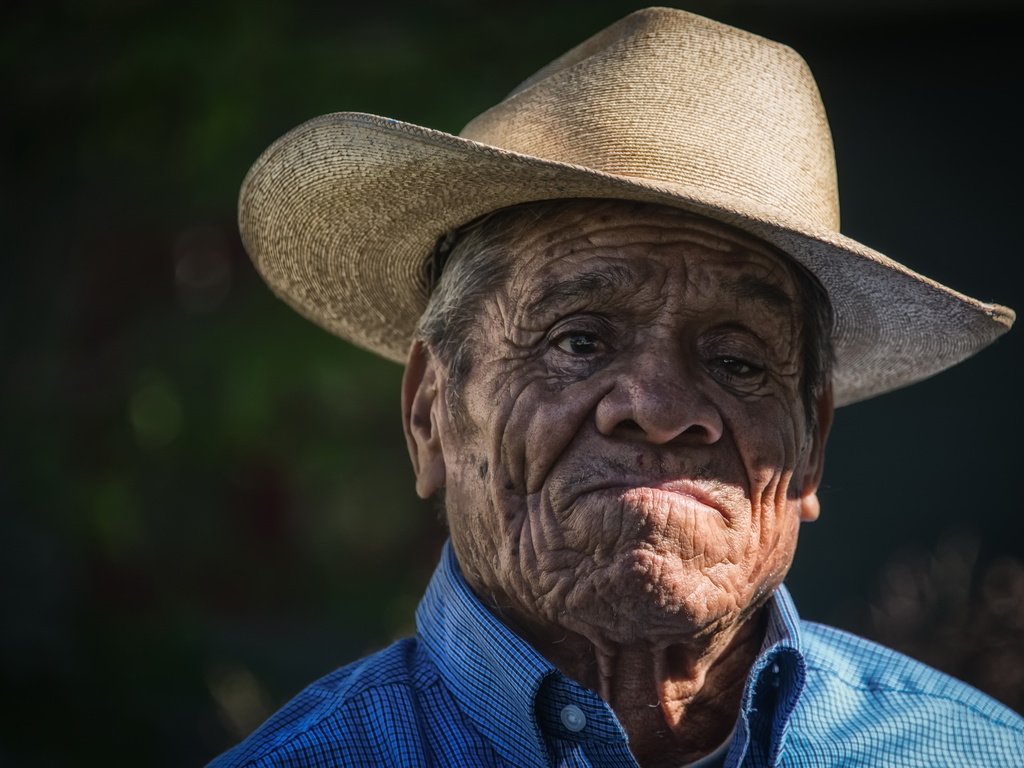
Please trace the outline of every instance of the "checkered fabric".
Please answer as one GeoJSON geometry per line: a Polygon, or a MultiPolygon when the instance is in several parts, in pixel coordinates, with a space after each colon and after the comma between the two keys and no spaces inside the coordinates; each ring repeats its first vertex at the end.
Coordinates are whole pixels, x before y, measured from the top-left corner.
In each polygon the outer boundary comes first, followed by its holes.
{"type": "MultiPolygon", "coordinates": [[[[449,544],[417,613],[418,635],[332,673],[304,690],[241,744],[212,762],[215,768],[289,766],[515,766],[558,766],[566,768],[636,766],[625,733],[611,709],[598,696],[563,675],[487,610],[466,585],[449,544]]],[[[1024,766],[1024,719],[970,687],[906,657],[836,629],[800,621],[788,591],[780,587],[769,604],[769,621],[763,647],[749,675],[738,722],[724,761],[725,766],[1024,766]]]]}

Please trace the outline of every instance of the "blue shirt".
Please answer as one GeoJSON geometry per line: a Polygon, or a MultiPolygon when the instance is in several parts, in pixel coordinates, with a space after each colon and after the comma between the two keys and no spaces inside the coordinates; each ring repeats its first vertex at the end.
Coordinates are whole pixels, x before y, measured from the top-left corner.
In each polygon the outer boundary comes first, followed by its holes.
{"type": "MultiPolygon", "coordinates": [[[[484,607],[463,579],[449,544],[417,612],[418,635],[335,671],[304,690],[248,738],[212,763],[217,768],[233,766],[561,766],[636,766],[625,733],[611,709],[596,694],[563,675],[484,607]]],[[[902,655],[835,629],[799,620],[786,588],[779,588],[769,603],[766,637],[746,683],[740,716],[725,758],[725,766],[1024,766],[1024,719],[969,686],[902,655]]]]}

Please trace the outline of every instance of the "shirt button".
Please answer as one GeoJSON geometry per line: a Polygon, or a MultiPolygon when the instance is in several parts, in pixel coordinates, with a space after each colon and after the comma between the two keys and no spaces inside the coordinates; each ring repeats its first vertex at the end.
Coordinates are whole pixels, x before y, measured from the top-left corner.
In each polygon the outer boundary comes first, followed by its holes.
{"type": "Polygon", "coordinates": [[[569,731],[576,732],[582,731],[586,727],[587,721],[584,712],[577,706],[573,704],[569,704],[562,709],[560,714],[561,720],[564,725],[569,731]]]}

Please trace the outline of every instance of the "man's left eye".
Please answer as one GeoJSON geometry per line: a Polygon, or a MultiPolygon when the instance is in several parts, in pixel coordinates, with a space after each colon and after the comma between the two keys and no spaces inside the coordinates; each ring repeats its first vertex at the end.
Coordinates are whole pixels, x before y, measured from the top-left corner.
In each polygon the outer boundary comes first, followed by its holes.
{"type": "Polygon", "coordinates": [[[556,345],[559,349],[567,353],[575,355],[586,355],[596,353],[599,349],[599,343],[597,337],[593,334],[582,332],[573,332],[565,335],[558,339],[556,345]]]}
{"type": "Polygon", "coordinates": [[[743,359],[735,357],[724,356],[713,359],[713,363],[717,369],[728,377],[738,379],[750,379],[761,375],[764,369],[755,364],[743,359]]]}

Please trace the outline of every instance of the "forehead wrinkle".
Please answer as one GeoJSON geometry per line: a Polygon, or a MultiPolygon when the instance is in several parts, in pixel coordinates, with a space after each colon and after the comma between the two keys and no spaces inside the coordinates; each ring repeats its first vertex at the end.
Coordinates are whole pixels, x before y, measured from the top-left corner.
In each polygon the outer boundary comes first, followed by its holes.
{"type": "MultiPolygon", "coordinates": [[[[659,208],[652,213],[636,215],[625,221],[606,215],[589,219],[585,232],[575,237],[565,238],[557,245],[571,254],[578,249],[578,240],[594,246],[615,246],[648,245],[652,247],[680,245],[696,246],[714,253],[743,255],[756,254],[773,259],[788,258],[772,245],[744,231],[713,219],[679,210],[659,208]]],[[[577,220],[551,232],[574,231],[581,222],[577,220]]],[[[551,243],[558,238],[550,237],[546,242],[551,243]]]]}
{"type": "MultiPolygon", "coordinates": [[[[711,219],[675,210],[657,210],[657,217],[645,210],[626,217],[591,209],[570,210],[558,215],[540,218],[506,246],[514,267],[506,286],[507,298],[520,305],[519,312],[542,314],[567,303],[608,301],[622,294],[624,286],[642,284],[648,276],[633,266],[644,264],[644,256],[659,254],[676,256],[684,269],[691,258],[712,257],[769,259],[773,266],[767,271],[773,275],[777,269],[785,270],[775,249],[751,235],[711,219]],[[573,263],[579,257],[583,258],[582,274],[571,275],[573,263]],[[606,261],[598,267],[590,267],[585,263],[593,257],[606,261]],[[538,292],[539,296],[530,302],[530,294],[538,292]]],[[[755,301],[783,311],[794,305],[784,287],[749,274],[730,281],[721,278],[715,293],[755,301]]]]}
{"type": "Polygon", "coordinates": [[[526,310],[529,314],[544,315],[559,307],[578,302],[582,299],[599,303],[612,301],[623,292],[624,288],[643,281],[646,270],[640,269],[638,265],[620,261],[592,266],[581,272],[573,274],[566,278],[546,283],[536,298],[528,303],[526,310]]]}
{"type": "Polygon", "coordinates": [[[750,274],[746,274],[734,279],[723,282],[723,288],[739,298],[763,303],[773,308],[785,311],[791,309],[794,304],[793,300],[783,288],[775,283],[750,274]]]}

